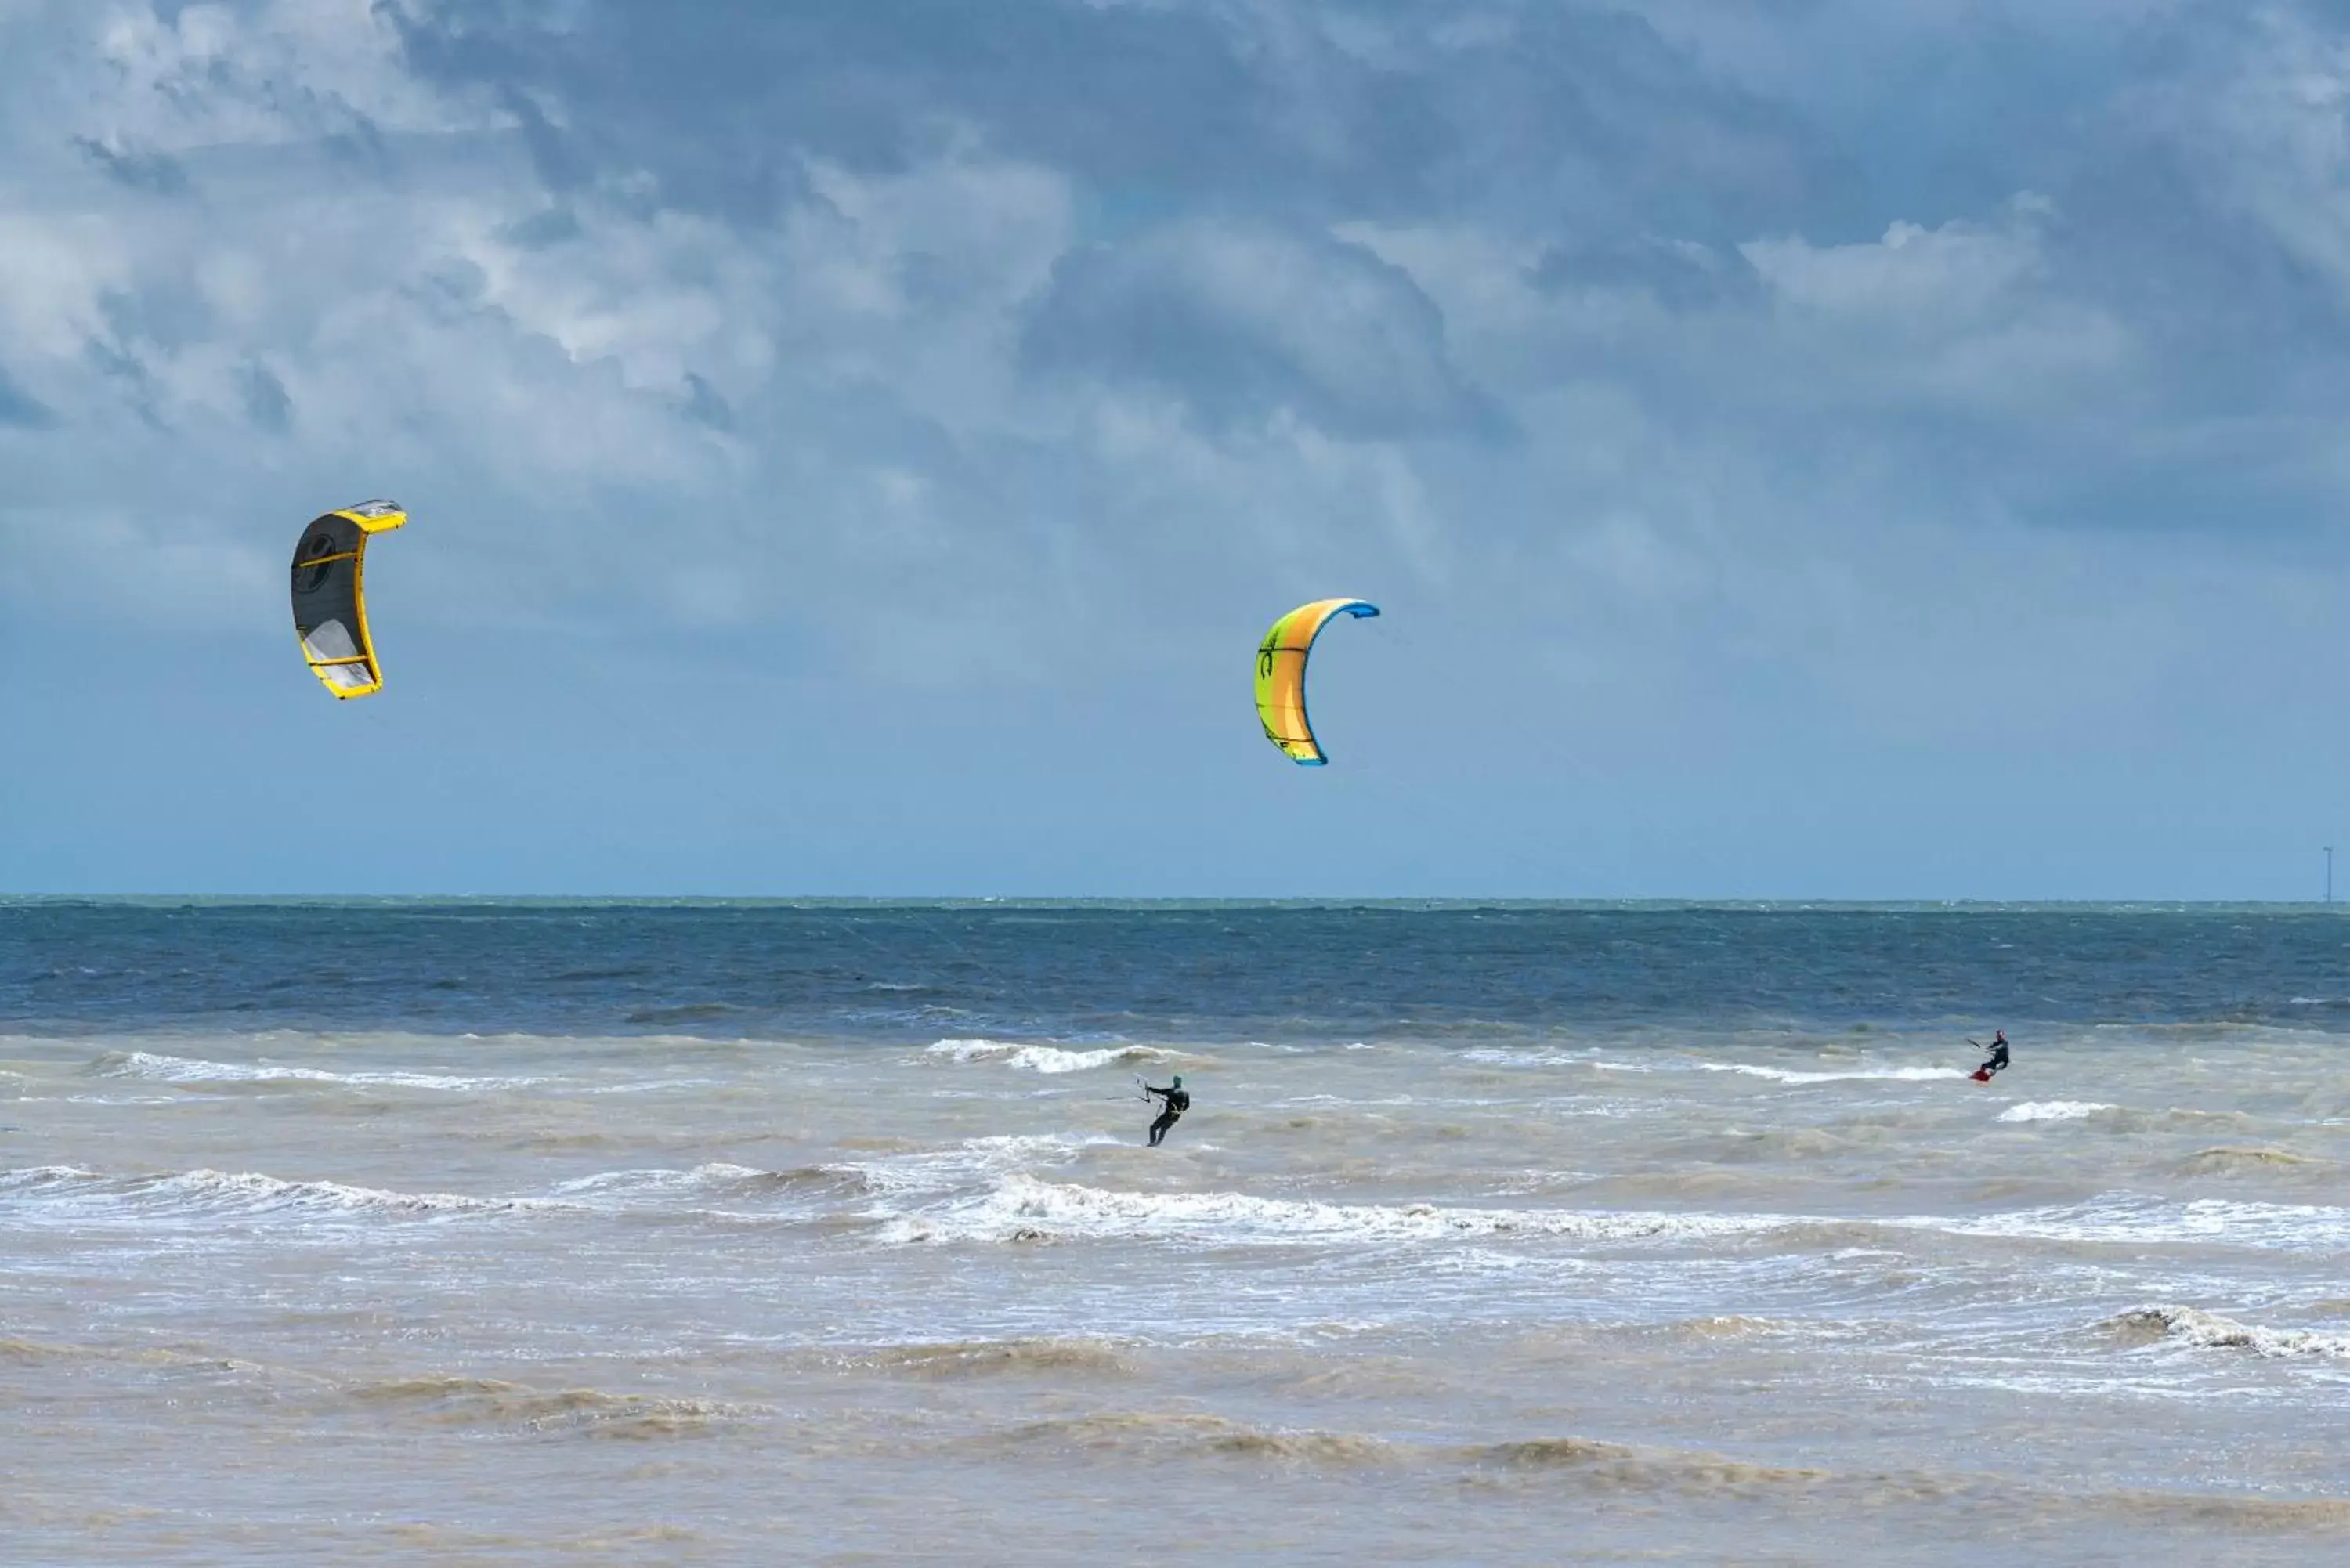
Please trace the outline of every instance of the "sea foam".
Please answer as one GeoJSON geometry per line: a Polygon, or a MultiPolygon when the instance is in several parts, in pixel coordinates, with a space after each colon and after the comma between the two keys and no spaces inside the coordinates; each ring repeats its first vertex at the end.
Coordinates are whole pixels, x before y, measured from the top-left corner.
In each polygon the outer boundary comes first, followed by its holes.
{"type": "Polygon", "coordinates": [[[1075,1051],[1049,1045],[1018,1044],[983,1039],[941,1039],[927,1048],[926,1054],[943,1056],[959,1063],[991,1062],[1051,1075],[1125,1064],[1157,1063],[1173,1060],[1173,1054],[1156,1047],[1130,1044],[1085,1051],[1075,1051]]]}
{"type": "Polygon", "coordinates": [[[2164,1341],[2199,1348],[2247,1350],[2264,1357],[2332,1356],[2350,1358],[2350,1334],[2330,1334],[2299,1330],[2281,1330],[2240,1322],[2187,1305],[2161,1304],[2128,1311],[2111,1321],[2108,1325],[2131,1336],[2164,1341]]]}
{"type": "Polygon", "coordinates": [[[1927,1081],[1964,1079],[1970,1075],[1953,1067],[1858,1065],[1848,1068],[1820,1070],[1788,1069],[1757,1064],[1673,1059],[1647,1063],[1590,1058],[1586,1064],[1596,1070],[1625,1073],[1704,1072],[1750,1075],[1789,1085],[1852,1081],[1927,1081]]]}
{"type": "Polygon", "coordinates": [[[1696,1063],[1699,1070],[1747,1075],[1793,1085],[1846,1081],[1921,1081],[1963,1079],[1969,1075],[1959,1069],[1948,1067],[1907,1066],[1890,1067],[1866,1066],[1837,1070],[1814,1071],[1784,1069],[1746,1063],[1696,1063]]]}
{"type": "Polygon", "coordinates": [[[2027,1209],[1968,1217],[1917,1216],[1882,1221],[1887,1225],[1967,1236],[2066,1242],[2241,1247],[2256,1251],[2324,1254],[2350,1251],[2350,1209],[2207,1199],[2180,1201],[2118,1192],[2079,1204],[2027,1209]]]}
{"type": "Polygon", "coordinates": [[[535,1077],[449,1075],[391,1071],[342,1073],[269,1063],[233,1063],[140,1051],[102,1054],[88,1068],[94,1075],[183,1084],[297,1082],[370,1086],[384,1086],[458,1092],[503,1089],[544,1082],[535,1077]]]}
{"type": "Polygon", "coordinates": [[[1129,1238],[1175,1240],[1224,1245],[1284,1243],[1387,1243],[1503,1236],[1553,1237],[1595,1241],[1701,1241],[1779,1229],[1792,1222],[1782,1216],[1458,1208],[1430,1204],[1345,1204],[1228,1192],[1156,1193],[1107,1189],[1014,1175],[983,1195],[932,1207],[917,1213],[888,1215],[884,1239],[897,1241],[1129,1238]]]}
{"type": "Polygon", "coordinates": [[[2072,1101],[2023,1102],[2003,1110],[1995,1119],[2006,1123],[2024,1123],[2074,1120],[2117,1108],[2106,1103],[2072,1101]]]}
{"type": "Polygon", "coordinates": [[[576,1206],[534,1199],[488,1199],[452,1193],[389,1190],[329,1180],[289,1180],[255,1172],[227,1172],[206,1168],[164,1175],[113,1177],[78,1167],[44,1167],[0,1173],[0,1194],[19,1195],[35,1216],[72,1220],[143,1220],[181,1216],[265,1216],[276,1214],[506,1215],[528,1212],[587,1212],[576,1206]]]}

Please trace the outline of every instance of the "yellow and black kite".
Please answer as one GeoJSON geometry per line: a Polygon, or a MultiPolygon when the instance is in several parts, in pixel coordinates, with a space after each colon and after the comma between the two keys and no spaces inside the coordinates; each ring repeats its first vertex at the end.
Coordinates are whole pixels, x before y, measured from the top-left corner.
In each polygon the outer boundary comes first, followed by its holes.
{"type": "Polygon", "coordinates": [[[307,526],[294,556],[291,583],[292,612],[306,661],[328,691],[339,700],[370,695],[381,688],[382,677],[369,633],[363,589],[363,561],[369,535],[404,526],[408,514],[393,502],[377,500],[323,514],[307,526]]]}

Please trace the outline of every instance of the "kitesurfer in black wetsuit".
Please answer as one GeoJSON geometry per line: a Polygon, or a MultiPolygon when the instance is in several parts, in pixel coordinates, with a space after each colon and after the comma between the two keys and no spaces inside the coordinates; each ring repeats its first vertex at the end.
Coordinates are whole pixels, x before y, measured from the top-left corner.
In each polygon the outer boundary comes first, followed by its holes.
{"type": "Polygon", "coordinates": [[[2002,1029],[1995,1032],[1994,1040],[1990,1047],[1991,1055],[1978,1069],[1979,1075],[1987,1077],[2010,1066],[2010,1045],[2002,1029]]]}
{"type": "Polygon", "coordinates": [[[1142,1084],[1147,1096],[1159,1096],[1165,1102],[1161,1113],[1149,1128],[1149,1143],[1150,1147],[1159,1147],[1166,1134],[1190,1107],[1191,1096],[1183,1088],[1181,1075],[1175,1075],[1170,1087],[1162,1088],[1142,1084]]]}

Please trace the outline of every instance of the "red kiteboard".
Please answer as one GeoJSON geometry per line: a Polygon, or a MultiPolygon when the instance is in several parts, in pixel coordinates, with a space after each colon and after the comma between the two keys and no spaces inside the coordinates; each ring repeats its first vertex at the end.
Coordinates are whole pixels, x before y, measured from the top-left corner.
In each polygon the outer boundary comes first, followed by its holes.
{"type": "Polygon", "coordinates": [[[1992,1075],[1986,1069],[1979,1068],[1970,1075],[1973,1081],[1984,1083],[1990,1082],[1992,1075]]]}

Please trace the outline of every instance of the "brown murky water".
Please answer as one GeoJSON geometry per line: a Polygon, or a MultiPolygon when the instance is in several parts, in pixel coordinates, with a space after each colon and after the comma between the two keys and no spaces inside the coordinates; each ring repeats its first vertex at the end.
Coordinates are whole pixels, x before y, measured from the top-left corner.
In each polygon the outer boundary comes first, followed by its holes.
{"type": "Polygon", "coordinates": [[[2331,1038],[2273,1028],[2076,1029],[1987,1087],[1861,1037],[1717,1036],[1523,1047],[777,1044],[295,1033],[0,1040],[0,1534],[8,1562],[936,1563],[2312,1563],[2350,1555],[2350,1080],[2331,1038]],[[1183,1072],[1198,1103],[1163,1150],[1142,1148],[1132,1074],[1183,1072]]]}

